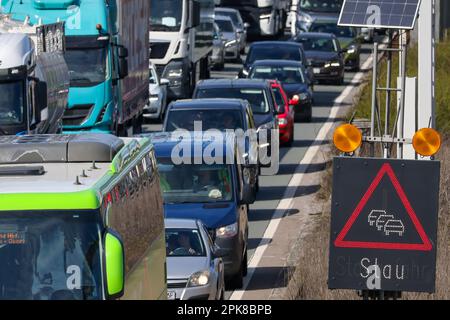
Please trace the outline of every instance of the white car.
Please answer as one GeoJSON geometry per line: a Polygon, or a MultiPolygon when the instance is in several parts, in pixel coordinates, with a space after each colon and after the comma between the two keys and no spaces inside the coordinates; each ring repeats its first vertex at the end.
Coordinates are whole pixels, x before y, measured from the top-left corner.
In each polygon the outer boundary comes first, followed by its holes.
{"type": "Polygon", "coordinates": [[[149,103],[145,106],[144,111],[144,118],[149,119],[157,120],[162,122],[166,108],[167,104],[167,85],[169,84],[169,80],[165,79],[160,79],[155,69],[153,64],[150,63],[150,79],[149,92],[150,96],[149,99],[149,103]]]}

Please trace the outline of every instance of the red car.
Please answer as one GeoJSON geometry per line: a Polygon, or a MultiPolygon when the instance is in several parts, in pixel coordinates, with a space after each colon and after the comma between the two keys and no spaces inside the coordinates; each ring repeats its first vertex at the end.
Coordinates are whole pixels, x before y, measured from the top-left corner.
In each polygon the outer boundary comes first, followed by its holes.
{"type": "Polygon", "coordinates": [[[279,125],[280,143],[287,146],[291,146],[294,140],[294,131],[295,121],[294,123],[295,113],[294,108],[289,104],[289,100],[280,82],[276,80],[271,80],[270,82],[279,114],[277,116],[278,121],[279,125]]]}

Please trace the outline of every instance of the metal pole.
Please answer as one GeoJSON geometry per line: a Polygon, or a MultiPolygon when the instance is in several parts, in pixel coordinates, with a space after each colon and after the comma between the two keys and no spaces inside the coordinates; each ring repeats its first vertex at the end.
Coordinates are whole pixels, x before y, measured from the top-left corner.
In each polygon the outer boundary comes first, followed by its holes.
{"type": "MultiPolygon", "coordinates": [[[[375,137],[375,132],[376,112],[376,107],[377,101],[376,97],[377,91],[377,80],[378,58],[378,44],[376,41],[374,44],[373,72],[372,87],[372,95],[371,116],[371,127],[370,134],[372,141],[375,137]]],[[[371,145],[371,157],[375,157],[375,144],[373,141],[371,145]]]]}
{"type": "MultiPolygon", "coordinates": [[[[386,102],[385,127],[384,134],[385,136],[389,135],[389,131],[391,106],[391,93],[389,89],[386,93],[386,102]]],[[[387,81],[386,88],[391,88],[392,61],[392,52],[388,50],[387,69],[387,81]]],[[[390,147],[388,143],[384,144],[384,158],[389,158],[390,156],[390,147]]],[[[392,47],[392,34],[391,30],[388,30],[388,39],[389,47],[392,47]]]]}
{"type": "MultiPolygon", "coordinates": [[[[400,76],[402,85],[401,86],[401,95],[399,115],[399,120],[400,128],[398,134],[398,138],[403,139],[404,135],[404,117],[406,89],[406,79],[407,57],[407,41],[402,40],[401,43],[402,50],[401,52],[402,56],[401,63],[401,68],[402,68],[400,76]]],[[[398,159],[403,159],[403,143],[399,143],[399,150],[398,159]]],[[[401,30],[399,35],[402,35],[401,30]]],[[[399,37],[403,39],[403,36],[399,37]]]]}

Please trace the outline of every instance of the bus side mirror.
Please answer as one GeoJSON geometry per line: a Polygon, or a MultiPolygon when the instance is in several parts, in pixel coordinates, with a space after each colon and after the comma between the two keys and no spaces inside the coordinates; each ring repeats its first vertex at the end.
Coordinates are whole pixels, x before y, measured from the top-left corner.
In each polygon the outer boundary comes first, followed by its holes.
{"type": "Polygon", "coordinates": [[[125,271],[125,260],[123,243],[119,235],[111,229],[108,229],[105,234],[103,240],[104,253],[103,260],[105,279],[105,293],[107,300],[119,299],[124,293],[125,271]]]}
{"type": "Polygon", "coordinates": [[[32,78],[29,80],[33,81],[33,105],[37,107],[34,110],[35,113],[34,116],[36,123],[38,123],[47,119],[42,119],[41,114],[41,112],[47,108],[48,101],[47,98],[47,83],[39,80],[38,78],[32,78]]]}

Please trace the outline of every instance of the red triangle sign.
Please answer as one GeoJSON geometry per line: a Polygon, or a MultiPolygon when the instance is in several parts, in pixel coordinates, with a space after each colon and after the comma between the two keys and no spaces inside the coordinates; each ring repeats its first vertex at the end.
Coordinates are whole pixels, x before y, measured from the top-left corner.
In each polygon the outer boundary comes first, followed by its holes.
{"type": "Polygon", "coordinates": [[[337,237],[334,243],[336,247],[347,248],[385,249],[390,250],[403,250],[426,251],[432,251],[432,245],[407,197],[390,164],[384,164],[374,180],[357,206],[342,230],[337,237]],[[387,175],[392,183],[402,203],[422,241],[423,242],[418,244],[398,243],[372,242],[352,241],[346,241],[344,239],[369,200],[385,175],[387,175]]]}

